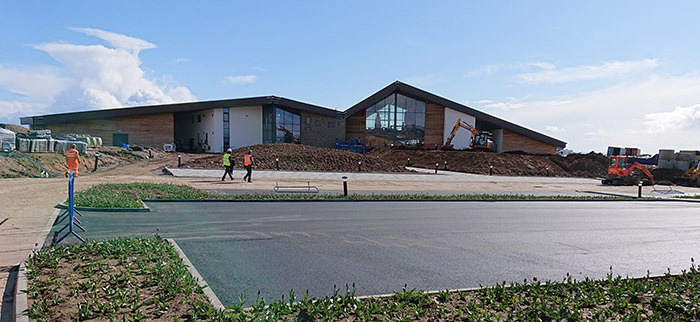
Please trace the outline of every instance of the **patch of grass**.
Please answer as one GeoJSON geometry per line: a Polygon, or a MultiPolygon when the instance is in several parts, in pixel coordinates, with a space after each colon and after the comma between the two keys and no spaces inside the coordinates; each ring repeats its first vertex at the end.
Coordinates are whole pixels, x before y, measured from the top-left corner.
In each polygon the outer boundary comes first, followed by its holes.
{"type": "Polygon", "coordinates": [[[196,320],[215,311],[208,302],[196,280],[191,275],[173,247],[165,240],[156,235],[152,238],[124,238],[53,248],[47,251],[33,254],[27,263],[29,319],[53,321],[98,319],[103,320],[135,320],[159,318],[167,320],[185,319],[196,320]]]}
{"type": "Polygon", "coordinates": [[[273,301],[267,305],[264,299],[257,299],[249,309],[233,305],[226,311],[216,313],[223,320],[342,321],[375,320],[409,321],[422,320],[472,320],[476,321],[489,320],[546,320],[626,320],[679,321],[700,319],[700,274],[693,262],[689,270],[685,270],[679,275],[667,274],[661,277],[647,277],[639,279],[624,278],[610,274],[603,280],[586,279],[579,281],[568,276],[561,281],[538,281],[536,277],[520,283],[500,284],[490,287],[483,287],[475,291],[457,292],[443,291],[432,293],[406,288],[390,297],[378,298],[355,298],[355,288],[347,285],[344,294],[336,288],[332,296],[320,298],[296,298],[291,291],[289,298],[273,301]]]}
{"type": "Polygon", "coordinates": [[[191,199],[200,200],[214,198],[213,194],[202,192],[189,186],[170,184],[140,183],[116,184],[100,184],[75,193],[75,205],[81,207],[108,208],[142,208],[141,200],[146,199],[191,199]]]}
{"type": "MultiPolygon", "coordinates": [[[[335,194],[248,194],[226,195],[218,194],[207,191],[201,191],[187,185],[146,183],[129,183],[127,184],[101,184],[76,193],[75,200],[76,206],[102,208],[138,208],[142,207],[140,200],[456,200],[571,200],[640,200],[640,198],[611,196],[540,196],[516,194],[470,194],[448,195],[408,194],[353,194],[346,196],[335,194]]],[[[659,198],[641,198],[641,200],[657,199],[659,198]]]]}

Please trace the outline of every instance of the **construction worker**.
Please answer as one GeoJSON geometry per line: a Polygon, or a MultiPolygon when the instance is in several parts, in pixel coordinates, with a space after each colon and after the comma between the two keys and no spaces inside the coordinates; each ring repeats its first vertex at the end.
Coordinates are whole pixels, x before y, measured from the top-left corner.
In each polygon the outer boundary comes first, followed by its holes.
{"type": "Polygon", "coordinates": [[[235,163],[232,159],[231,153],[232,151],[229,147],[229,150],[228,148],[223,156],[223,165],[225,168],[225,172],[223,176],[222,177],[221,181],[225,181],[225,178],[227,174],[228,174],[231,180],[233,180],[233,175],[232,177],[233,170],[233,166],[235,163]]]}
{"type": "Polygon", "coordinates": [[[246,181],[246,177],[247,178],[247,182],[253,182],[251,181],[252,173],[252,169],[255,165],[254,159],[252,155],[252,150],[248,150],[247,154],[244,157],[244,167],[246,171],[246,175],[244,176],[243,181],[246,181]]]}
{"type": "Polygon", "coordinates": [[[78,175],[78,170],[80,162],[79,152],[76,149],[76,144],[71,144],[71,145],[70,149],[66,150],[65,155],[67,167],[68,167],[67,172],[67,176],[71,175],[69,174],[74,172],[74,176],[77,177],[78,175]]]}

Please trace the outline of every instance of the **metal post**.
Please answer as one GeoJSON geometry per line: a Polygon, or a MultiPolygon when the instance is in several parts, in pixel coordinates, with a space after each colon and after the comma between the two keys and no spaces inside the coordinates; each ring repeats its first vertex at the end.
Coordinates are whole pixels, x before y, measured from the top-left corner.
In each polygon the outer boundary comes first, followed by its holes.
{"type": "Polygon", "coordinates": [[[93,172],[97,171],[98,167],[98,165],[99,153],[96,153],[95,156],[95,161],[94,168],[93,172]]]}
{"type": "Polygon", "coordinates": [[[644,182],[640,181],[638,183],[638,198],[642,198],[642,189],[643,183],[644,182]]]}
{"type": "Polygon", "coordinates": [[[343,182],[343,186],[344,196],[347,196],[348,194],[347,177],[348,176],[343,176],[342,178],[343,182]]]}
{"type": "Polygon", "coordinates": [[[439,163],[436,163],[435,166],[435,174],[438,174],[439,163]]]}
{"type": "Polygon", "coordinates": [[[407,161],[407,166],[410,166],[410,160],[412,159],[408,158],[407,161]]]}
{"type": "Polygon", "coordinates": [[[178,168],[181,168],[181,156],[182,155],[178,154],[178,168]]]}
{"type": "Polygon", "coordinates": [[[548,167],[546,167],[546,174],[549,178],[550,174],[550,171],[548,167]]]}
{"type": "Polygon", "coordinates": [[[361,168],[362,162],[360,161],[358,161],[358,172],[361,172],[361,168]]]}
{"type": "Polygon", "coordinates": [[[449,169],[447,167],[447,161],[444,161],[444,170],[445,170],[449,169]]]}
{"type": "Polygon", "coordinates": [[[276,170],[279,171],[279,158],[276,158],[276,170]]]}
{"type": "Polygon", "coordinates": [[[493,173],[493,168],[492,164],[489,168],[489,175],[492,175],[493,173]]]}

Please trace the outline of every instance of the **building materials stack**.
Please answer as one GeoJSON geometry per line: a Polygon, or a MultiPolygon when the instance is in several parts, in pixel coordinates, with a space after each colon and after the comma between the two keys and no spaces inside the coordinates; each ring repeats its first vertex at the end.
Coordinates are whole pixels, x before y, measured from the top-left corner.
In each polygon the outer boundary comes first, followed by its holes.
{"type": "Polygon", "coordinates": [[[3,128],[0,128],[0,150],[3,151],[10,151],[15,149],[16,144],[15,139],[16,141],[16,136],[14,132],[3,128]]]}

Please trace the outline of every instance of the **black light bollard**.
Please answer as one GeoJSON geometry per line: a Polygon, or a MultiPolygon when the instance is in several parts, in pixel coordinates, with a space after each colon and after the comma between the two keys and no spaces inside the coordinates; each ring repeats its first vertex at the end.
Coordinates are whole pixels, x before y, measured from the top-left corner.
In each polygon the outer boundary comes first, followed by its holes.
{"type": "Polygon", "coordinates": [[[98,165],[99,153],[96,153],[95,156],[95,162],[93,172],[97,171],[98,165]]]}
{"type": "Polygon", "coordinates": [[[546,176],[550,177],[548,176],[550,176],[550,171],[548,167],[546,167],[546,176]]]}
{"type": "Polygon", "coordinates": [[[276,170],[279,171],[279,158],[276,158],[276,170]]]}
{"type": "Polygon", "coordinates": [[[493,166],[490,166],[489,169],[489,175],[492,175],[493,173],[493,166]]]}
{"type": "Polygon", "coordinates": [[[182,155],[178,154],[178,168],[181,168],[181,156],[182,155]]]}
{"type": "Polygon", "coordinates": [[[436,163],[435,166],[435,174],[438,174],[439,163],[436,163]]]}
{"type": "Polygon", "coordinates": [[[447,165],[447,161],[444,161],[444,170],[448,170],[447,165]]]}
{"type": "Polygon", "coordinates": [[[407,161],[407,166],[410,166],[410,158],[408,158],[407,161]]]}
{"type": "Polygon", "coordinates": [[[361,172],[361,168],[362,162],[360,161],[358,161],[358,172],[361,172]]]}
{"type": "Polygon", "coordinates": [[[638,183],[638,198],[642,198],[642,189],[643,183],[644,182],[640,181],[638,183]]]}
{"type": "Polygon", "coordinates": [[[152,149],[148,149],[149,155],[149,159],[152,159],[153,155],[152,157],[152,149]]]}
{"type": "Polygon", "coordinates": [[[346,196],[348,195],[347,176],[342,176],[343,184],[343,188],[344,196],[346,196]]]}

